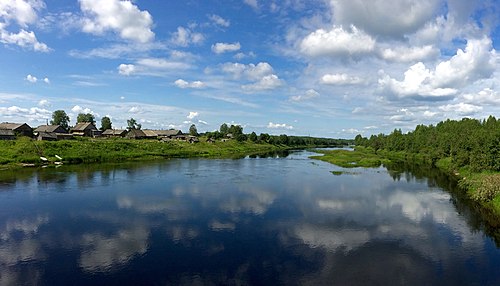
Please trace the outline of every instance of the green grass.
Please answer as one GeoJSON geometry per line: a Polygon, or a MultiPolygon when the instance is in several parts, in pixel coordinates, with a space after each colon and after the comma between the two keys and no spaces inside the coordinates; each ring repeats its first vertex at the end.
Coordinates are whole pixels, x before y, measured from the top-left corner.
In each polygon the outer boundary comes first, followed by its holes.
{"type": "Polygon", "coordinates": [[[365,167],[369,168],[372,167],[379,167],[381,164],[390,162],[390,159],[385,158],[375,153],[369,149],[363,148],[356,148],[356,150],[341,150],[343,149],[335,150],[316,150],[315,152],[323,154],[323,156],[313,156],[310,158],[328,162],[344,168],[365,167]]]}
{"type": "Polygon", "coordinates": [[[13,141],[0,141],[0,164],[3,168],[17,166],[23,163],[41,164],[40,156],[47,157],[51,163],[59,160],[54,155],[62,157],[64,163],[119,162],[133,160],[145,160],[163,158],[184,158],[193,157],[216,158],[236,158],[256,154],[286,149],[286,146],[277,146],[264,143],[260,144],[249,142],[239,142],[235,141],[208,143],[202,138],[201,142],[193,144],[179,141],[162,142],[154,140],[106,139],[79,138],[74,140],[64,140],[51,142],[47,141],[35,141],[28,138],[20,138],[13,141]]]}

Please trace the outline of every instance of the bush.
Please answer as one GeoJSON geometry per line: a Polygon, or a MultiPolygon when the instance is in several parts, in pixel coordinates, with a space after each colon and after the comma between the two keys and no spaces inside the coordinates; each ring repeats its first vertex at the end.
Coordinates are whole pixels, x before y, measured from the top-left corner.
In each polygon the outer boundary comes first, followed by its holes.
{"type": "Polygon", "coordinates": [[[492,175],[487,175],[482,178],[479,182],[476,189],[472,197],[476,200],[485,202],[490,201],[500,194],[500,174],[494,174],[492,175]]]}

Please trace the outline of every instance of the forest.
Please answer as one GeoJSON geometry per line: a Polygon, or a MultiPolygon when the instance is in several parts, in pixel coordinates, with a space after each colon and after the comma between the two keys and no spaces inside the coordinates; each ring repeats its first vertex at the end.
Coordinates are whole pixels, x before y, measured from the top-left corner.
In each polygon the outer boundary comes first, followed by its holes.
{"type": "Polygon", "coordinates": [[[453,120],[442,121],[435,125],[418,125],[413,131],[403,134],[401,129],[395,129],[391,134],[387,135],[382,134],[369,136],[371,138],[365,138],[358,134],[355,138],[355,145],[360,146],[370,147],[377,152],[378,150],[395,151],[402,151],[408,153],[421,155],[435,164],[438,160],[447,158],[451,159],[451,163],[454,168],[458,169],[466,167],[475,172],[488,171],[500,171],[500,121],[492,116],[484,120],[465,118],[459,121],[453,120]]]}

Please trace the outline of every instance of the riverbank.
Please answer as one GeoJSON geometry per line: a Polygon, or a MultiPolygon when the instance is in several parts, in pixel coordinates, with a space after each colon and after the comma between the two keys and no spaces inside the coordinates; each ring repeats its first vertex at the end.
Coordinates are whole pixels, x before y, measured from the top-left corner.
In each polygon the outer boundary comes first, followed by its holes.
{"type": "Polygon", "coordinates": [[[398,162],[406,161],[420,164],[425,163],[430,165],[434,164],[438,168],[452,176],[456,176],[459,182],[459,185],[468,198],[478,203],[484,211],[491,212],[495,218],[492,223],[500,227],[500,187],[500,174],[491,172],[474,172],[465,167],[457,170],[453,166],[450,158],[446,158],[433,162],[423,154],[410,154],[403,152],[393,152],[382,150],[374,151],[370,148],[361,147],[357,147],[353,150],[315,150],[323,156],[312,156],[311,158],[331,163],[344,168],[364,167],[368,168],[398,162]]]}
{"type": "Polygon", "coordinates": [[[163,142],[156,140],[133,140],[120,138],[114,139],[106,139],[102,138],[96,139],[84,138],[75,140],[49,141],[37,141],[27,138],[21,138],[11,141],[0,141],[0,166],[4,169],[18,168],[24,166],[38,166],[44,164],[60,163],[69,164],[111,162],[119,162],[135,160],[146,160],[166,158],[190,158],[194,157],[209,158],[238,158],[244,156],[291,149],[287,146],[264,143],[256,143],[248,141],[240,142],[234,140],[210,143],[202,138],[200,142],[192,144],[181,141],[173,141],[163,142]],[[41,157],[45,157],[48,161],[42,161],[41,157]]]}

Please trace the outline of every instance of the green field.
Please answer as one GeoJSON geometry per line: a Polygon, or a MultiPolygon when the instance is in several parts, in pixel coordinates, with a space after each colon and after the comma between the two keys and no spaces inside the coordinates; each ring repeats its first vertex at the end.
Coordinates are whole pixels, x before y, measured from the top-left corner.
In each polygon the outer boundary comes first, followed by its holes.
{"type": "Polygon", "coordinates": [[[29,164],[39,165],[43,163],[40,157],[48,158],[50,164],[59,160],[56,156],[62,157],[62,162],[73,164],[82,163],[115,162],[134,160],[145,160],[163,158],[184,158],[195,157],[218,158],[235,158],[255,154],[277,151],[286,149],[289,147],[265,143],[239,142],[235,141],[208,143],[201,137],[201,142],[192,144],[181,141],[162,142],[157,140],[135,140],[119,138],[115,139],[101,139],[79,138],[74,140],[48,141],[37,141],[27,138],[20,138],[12,141],[0,141],[0,164],[4,169],[29,164]]]}

